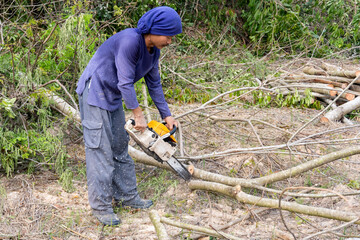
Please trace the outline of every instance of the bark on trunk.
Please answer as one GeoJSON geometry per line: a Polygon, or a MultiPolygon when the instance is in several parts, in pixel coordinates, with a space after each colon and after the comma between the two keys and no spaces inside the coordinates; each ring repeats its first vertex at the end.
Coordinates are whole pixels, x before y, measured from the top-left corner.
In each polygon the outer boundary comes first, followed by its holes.
{"type": "Polygon", "coordinates": [[[335,109],[325,114],[324,117],[328,119],[330,121],[338,121],[342,119],[345,115],[355,110],[360,107],[360,97],[356,97],[355,99],[343,104],[335,109]]]}

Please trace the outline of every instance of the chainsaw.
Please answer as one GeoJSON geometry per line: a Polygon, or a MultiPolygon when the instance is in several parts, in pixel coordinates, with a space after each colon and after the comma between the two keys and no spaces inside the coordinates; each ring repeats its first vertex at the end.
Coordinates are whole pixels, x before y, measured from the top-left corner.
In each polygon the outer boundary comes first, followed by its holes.
{"type": "Polygon", "coordinates": [[[135,122],[132,118],[125,123],[125,129],[128,133],[146,154],[152,157],[159,162],[162,163],[166,162],[179,176],[185,180],[190,180],[191,175],[187,168],[178,160],[173,156],[176,151],[177,142],[173,135],[177,129],[175,125],[171,132],[164,124],[153,120],[149,122],[145,131],[141,133],[139,130],[136,134],[132,129],[135,124],[135,122]]]}

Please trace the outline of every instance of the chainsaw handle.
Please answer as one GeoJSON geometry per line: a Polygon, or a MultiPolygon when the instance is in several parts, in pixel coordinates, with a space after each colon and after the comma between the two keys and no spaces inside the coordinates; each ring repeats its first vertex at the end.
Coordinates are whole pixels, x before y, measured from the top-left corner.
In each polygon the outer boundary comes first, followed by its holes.
{"type": "MultiPolygon", "coordinates": [[[[176,125],[173,125],[173,129],[170,131],[169,135],[173,135],[176,131],[177,129],[176,125]]],[[[162,124],[166,125],[167,123],[166,122],[162,122],[162,124]]]]}
{"type": "MultiPolygon", "coordinates": [[[[169,136],[174,134],[175,133],[177,129],[176,125],[173,125],[173,129],[170,131],[169,136]]],[[[135,120],[134,119],[130,119],[132,125],[135,126],[135,120]]],[[[166,123],[167,122],[162,123],[165,125],[166,123]]]]}
{"type": "Polygon", "coordinates": [[[176,131],[177,129],[176,125],[173,125],[173,129],[171,130],[169,135],[173,135],[176,131]]]}

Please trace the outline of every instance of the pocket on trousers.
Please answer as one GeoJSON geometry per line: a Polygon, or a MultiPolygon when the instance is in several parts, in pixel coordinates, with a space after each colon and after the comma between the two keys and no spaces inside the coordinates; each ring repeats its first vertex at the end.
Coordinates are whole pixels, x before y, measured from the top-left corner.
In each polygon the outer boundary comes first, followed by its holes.
{"type": "Polygon", "coordinates": [[[102,123],[100,122],[96,122],[87,120],[83,120],[82,122],[83,128],[84,138],[85,146],[91,148],[99,148],[101,139],[102,125],[102,123]]]}

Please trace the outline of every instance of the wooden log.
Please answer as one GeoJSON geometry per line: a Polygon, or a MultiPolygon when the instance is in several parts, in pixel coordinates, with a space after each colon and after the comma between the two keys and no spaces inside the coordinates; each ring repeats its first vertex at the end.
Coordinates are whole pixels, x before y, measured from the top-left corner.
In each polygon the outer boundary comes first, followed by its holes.
{"type": "Polygon", "coordinates": [[[319,66],[326,71],[340,71],[341,69],[342,68],[335,65],[329,63],[323,62],[321,62],[323,63],[319,66]]]}
{"type": "Polygon", "coordinates": [[[332,110],[325,114],[323,118],[326,118],[328,122],[329,121],[337,121],[341,119],[347,114],[360,107],[360,97],[356,97],[356,98],[332,110]]]}
{"type": "MultiPolygon", "coordinates": [[[[353,79],[345,78],[347,77],[331,76],[323,76],[319,75],[313,76],[315,75],[301,74],[289,74],[291,75],[286,75],[285,74],[284,79],[297,80],[301,81],[302,80],[306,80],[320,79],[328,80],[336,82],[341,82],[348,83],[352,82],[353,79]]],[[[354,82],[356,83],[360,83],[360,79],[356,81],[354,82]]]]}
{"type": "Polygon", "coordinates": [[[355,99],[355,94],[347,93],[346,92],[345,97],[348,101],[350,101],[355,99]]]}
{"type": "Polygon", "coordinates": [[[314,75],[322,75],[326,76],[327,75],[326,71],[325,71],[321,69],[317,69],[311,66],[306,66],[303,68],[303,72],[307,74],[314,75]]]}
{"type": "Polygon", "coordinates": [[[221,231],[216,231],[212,229],[207,228],[196,225],[195,225],[184,223],[177,221],[172,220],[168,218],[161,217],[160,221],[163,223],[180,228],[185,229],[187,229],[196,232],[209,235],[210,236],[212,236],[223,239],[223,238],[231,240],[244,240],[242,239],[237,237],[221,231]]]}
{"type": "Polygon", "coordinates": [[[356,84],[352,84],[354,85],[350,86],[350,90],[357,91],[355,92],[360,92],[360,86],[356,84]]]}
{"type": "Polygon", "coordinates": [[[340,67],[339,67],[325,63],[324,62],[321,66],[323,69],[321,70],[309,66],[304,68],[303,71],[304,72],[308,74],[315,75],[326,75],[343,77],[350,78],[354,79],[353,78],[357,77],[356,72],[358,71],[352,70],[345,70],[340,67]],[[324,72],[323,68],[324,69],[326,70],[324,72]]]}
{"type": "MultiPolygon", "coordinates": [[[[330,96],[336,96],[337,95],[337,91],[333,90],[330,90],[329,92],[330,96]]],[[[335,85],[331,84],[326,85],[331,88],[334,88],[334,86],[335,85]]]]}
{"type": "MultiPolygon", "coordinates": [[[[338,108],[337,104],[333,102],[333,101],[329,99],[323,99],[325,98],[321,99],[328,104],[331,104],[331,107],[333,110],[338,108]]],[[[344,115],[341,119],[343,123],[347,124],[348,125],[353,125],[353,122],[345,117],[344,115]]],[[[320,122],[325,123],[329,122],[329,119],[327,117],[323,116],[322,116],[320,120],[320,122]]]]}
{"type": "Polygon", "coordinates": [[[315,78],[311,81],[317,83],[322,83],[326,84],[333,85],[333,87],[338,87],[342,88],[343,87],[343,83],[338,82],[330,80],[324,79],[315,78]]]}
{"type": "Polygon", "coordinates": [[[58,96],[53,92],[44,88],[42,88],[38,90],[41,91],[43,91],[44,95],[50,100],[54,102],[53,107],[54,108],[58,111],[67,116],[71,118],[75,121],[79,123],[81,123],[81,120],[79,112],[69,104],[63,99],[58,96]]]}
{"type": "MultiPolygon", "coordinates": [[[[299,83],[297,84],[290,84],[285,87],[288,89],[309,89],[313,92],[316,92],[321,94],[328,95],[331,97],[338,95],[342,92],[341,96],[339,97],[345,100],[352,99],[356,96],[360,96],[360,92],[356,92],[354,91],[348,90],[344,93],[342,88],[334,88],[327,86],[329,85],[318,83],[299,83]],[[345,94],[349,93],[349,95],[348,96],[345,94]]],[[[274,89],[279,89],[284,87],[281,86],[276,86],[278,87],[274,87],[274,89]]]]}

